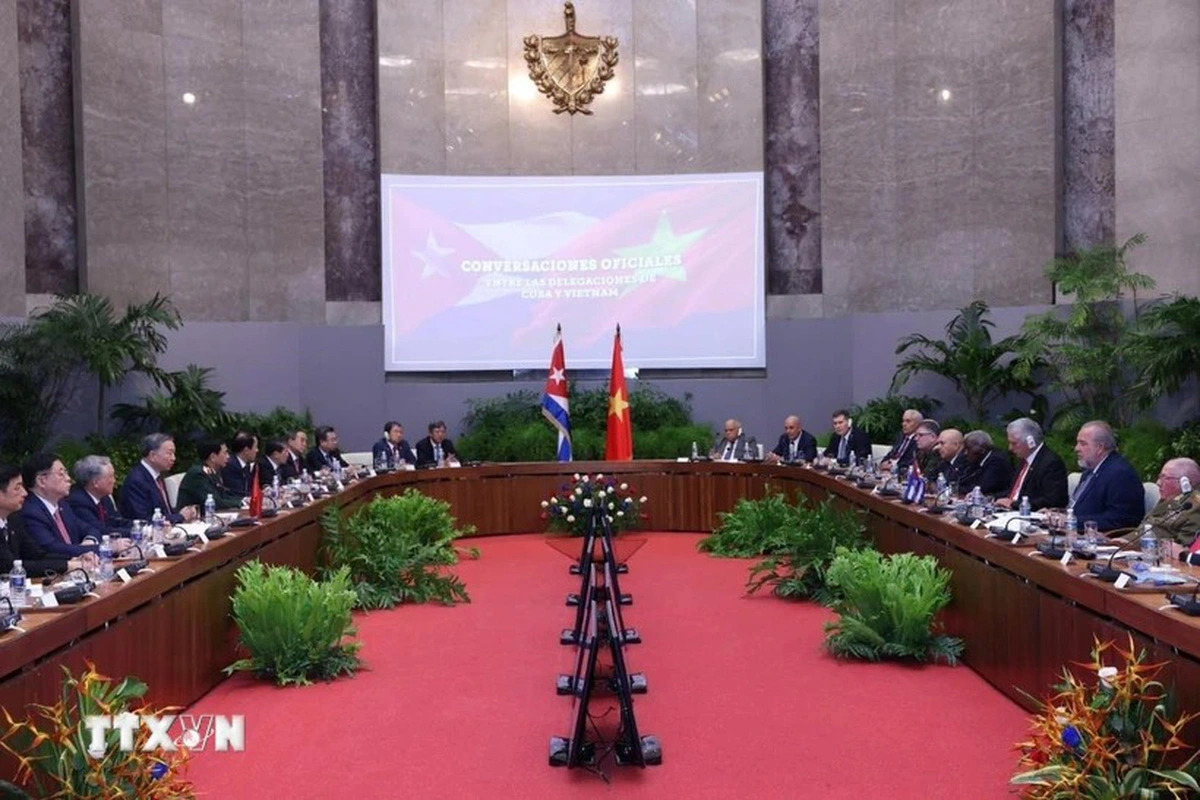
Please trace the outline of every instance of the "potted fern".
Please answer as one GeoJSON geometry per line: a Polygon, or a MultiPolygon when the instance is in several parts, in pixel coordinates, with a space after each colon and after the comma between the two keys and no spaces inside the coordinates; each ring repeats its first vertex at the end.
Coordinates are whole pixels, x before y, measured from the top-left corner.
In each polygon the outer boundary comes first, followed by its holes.
{"type": "Polygon", "coordinates": [[[864,526],[856,513],[836,510],[829,498],[815,507],[809,507],[807,499],[801,497],[794,508],[788,525],[784,527],[780,545],[773,545],[775,552],[751,568],[746,591],[751,594],[768,585],[777,596],[797,599],[812,598],[825,605],[832,604],[837,595],[829,588],[826,578],[828,569],[840,548],[858,549],[866,546],[864,526]]]}

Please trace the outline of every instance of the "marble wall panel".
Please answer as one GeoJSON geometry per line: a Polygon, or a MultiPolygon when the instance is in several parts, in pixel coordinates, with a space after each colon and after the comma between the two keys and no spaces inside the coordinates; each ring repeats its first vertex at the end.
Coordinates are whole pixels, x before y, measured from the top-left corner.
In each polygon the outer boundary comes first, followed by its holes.
{"type": "Polygon", "coordinates": [[[529,78],[524,55],[523,38],[529,34],[558,35],[564,30],[562,6],[556,4],[510,3],[507,9],[507,76],[509,91],[509,172],[520,175],[553,175],[570,174],[572,159],[570,114],[553,114],[550,100],[539,93],[529,78]]]}
{"type": "Polygon", "coordinates": [[[607,3],[581,5],[576,12],[584,14],[577,22],[579,32],[585,35],[614,36],[618,39],[618,52],[620,59],[603,93],[594,98],[591,105],[594,115],[575,114],[571,119],[572,174],[581,175],[630,174],[636,172],[634,111],[635,107],[635,35],[633,27],[633,0],[611,0],[607,3]]]}
{"type": "Polygon", "coordinates": [[[319,322],[325,319],[325,266],[319,17],[317,3],[295,3],[288,0],[257,0],[243,5],[246,112],[245,137],[247,171],[246,224],[250,320],[319,322]]]}
{"type": "Polygon", "coordinates": [[[636,96],[635,101],[635,139],[637,172],[647,174],[664,174],[699,171],[699,137],[697,24],[696,5],[686,0],[665,0],[657,3],[637,3],[634,7],[636,96]]]}
{"type": "Polygon", "coordinates": [[[379,160],[381,172],[404,174],[442,174],[446,172],[445,129],[445,78],[443,28],[443,3],[439,0],[377,0],[377,20],[379,160]]]}
{"type": "Polygon", "coordinates": [[[761,170],[763,165],[761,149],[747,144],[763,140],[762,16],[760,4],[701,3],[696,8],[697,26],[698,136],[700,143],[698,169],[708,172],[761,170]]]}
{"type": "Polygon", "coordinates": [[[767,229],[767,283],[769,295],[817,294],[821,291],[821,248],[819,51],[818,0],[767,0],[764,7],[764,114],[767,229]]]}
{"type": "Polygon", "coordinates": [[[1115,0],[1115,108],[1116,240],[1122,241],[1136,232],[1146,232],[1149,241],[1132,255],[1133,266],[1155,278],[1159,291],[1200,294],[1200,228],[1195,224],[1200,211],[1200,149],[1196,145],[1196,131],[1200,129],[1200,5],[1182,0],[1161,0],[1148,9],[1145,3],[1115,0]]]}
{"type": "Polygon", "coordinates": [[[115,0],[101,0],[76,5],[74,18],[78,83],[83,95],[76,98],[76,116],[81,146],[76,173],[81,184],[80,203],[81,288],[108,295],[117,305],[149,298],[156,292],[170,292],[169,250],[168,245],[167,132],[161,4],[150,0],[132,4],[115,0]]]}
{"type": "Polygon", "coordinates": [[[185,319],[236,320],[247,319],[246,232],[245,228],[246,154],[242,10],[242,0],[223,0],[200,7],[185,3],[168,3],[163,6],[164,76],[167,122],[168,256],[172,297],[185,319]]]}
{"type": "Polygon", "coordinates": [[[443,30],[445,61],[445,131],[446,171],[451,174],[493,174],[506,168],[509,161],[509,111],[507,59],[509,48],[507,40],[508,29],[504,15],[489,13],[495,5],[487,0],[444,0],[445,19],[452,21],[443,30]]]}
{"type": "Polygon", "coordinates": [[[79,288],[74,129],[74,105],[72,81],[71,5],[69,0],[17,0],[15,27],[0,26],[2,30],[16,30],[20,43],[20,80],[21,148],[16,152],[23,163],[24,203],[24,261],[26,290],[35,293],[71,292],[79,288]]]}
{"type": "Polygon", "coordinates": [[[17,14],[15,4],[0,5],[0,286],[6,287],[0,294],[0,316],[23,316],[25,311],[25,252],[21,133],[21,100],[19,71],[19,40],[17,34],[17,14]]]}
{"type": "Polygon", "coordinates": [[[1063,242],[1065,251],[1093,247],[1112,242],[1115,223],[1114,124],[1115,51],[1114,0],[1065,0],[1063,7],[1062,82],[1062,147],[1063,242]]]}
{"type": "Polygon", "coordinates": [[[376,88],[375,8],[373,3],[343,3],[336,0],[319,0],[320,19],[325,221],[325,291],[329,301],[362,302],[378,301],[380,294],[380,206],[376,88]]]}

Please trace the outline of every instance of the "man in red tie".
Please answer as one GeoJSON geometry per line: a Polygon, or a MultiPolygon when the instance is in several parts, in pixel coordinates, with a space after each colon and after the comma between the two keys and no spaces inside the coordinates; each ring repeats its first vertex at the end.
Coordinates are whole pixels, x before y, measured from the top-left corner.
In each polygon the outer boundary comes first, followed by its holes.
{"type": "Polygon", "coordinates": [[[73,473],[77,484],[71,489],[66,502],[74,513],[82,520],[105,533],[124,536],[130,530],[131,522],[120,515],[113,499],[116,481],[114,468],[110,459],[100,455],[89,455],[75,463],[73,473]]]}
{"type": "Polygon", "coordinates": [[[97,551],[102,532],[79,518],[63,501],[69,493],[71,485],[70,476],[61,461],[53,454],[42,453],[32,456],[22,468],[23,481],[29,494],[23,505],[21,513],[22,520],[31,538],[46,552],[59,557],[72,558],[97,551]]]}
{"type": "Polygon", "coordinates": [[[197,518],[197,508],[188,506],[175,513],[171,506],[164,479],[174,466],[176,456],[174,439],[168,435],[160,433],[152,433],[142,439],[142,460],[131,470],[122,487],[120,497],[120,506],[123,516],[131,520],[151,520],[156,509],[160,510],[167,519],[175,523],[191,521],[197,518]]]}
{"type": "Polygon", "coordinates": [[[69,569],[79,567],[91,568],[95,563],[91,554],[73,560],[47,553],[30,537],[23,523],[20,512],[27,497],[20,470],[10,465],[0,464],[0,573],[10,572],[15,560],[20,559],[28,575],[35,579],[48,574],[63,574],[69,569]]]}
{"type": "Polygon", "coordinates": [[[996,500],[996,505],[1008,508],[1019,507],[1021,497],[1029,496],[1031,509],[1035,511],[1044,508],[1065,508],[1068,502],[1067,472],[1063,460],[1049,448],[1044,445],[1042,428],[1030,418],[1020,418],[1008,424],[1006,431],[1009,448],[1015,457],[1019,466],[1017,476],[1005,496],[996,500]]]}

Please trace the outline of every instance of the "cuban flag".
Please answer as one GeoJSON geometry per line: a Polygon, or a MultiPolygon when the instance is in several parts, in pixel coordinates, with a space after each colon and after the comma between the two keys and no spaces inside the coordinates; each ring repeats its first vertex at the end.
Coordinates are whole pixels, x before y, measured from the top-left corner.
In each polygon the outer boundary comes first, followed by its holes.
{"type": "Polygon", "coordinates": [[[913,468],[908,471],[908,477],[904,489],[903,498],[906,503],[919,504],[923,501],[925,493],[925,481],[917,469],[913,468]]]}
{"type": "Polygon", "coordinates": [[[565,377],[565,358],[560,325],[558,325],[554,339],[548,378],[541,402],[542,413],[546,418],[558,431],[557,459],[561,462],[572,461],[571,429],[567,383],[565,377]]]}

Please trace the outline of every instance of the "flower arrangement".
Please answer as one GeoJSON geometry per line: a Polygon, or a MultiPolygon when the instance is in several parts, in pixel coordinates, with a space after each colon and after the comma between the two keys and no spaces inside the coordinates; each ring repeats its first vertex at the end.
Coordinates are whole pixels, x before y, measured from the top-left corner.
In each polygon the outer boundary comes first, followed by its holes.
{"type": "Polygon", "coordinates": [[[575,473],[569,482],[562,485],[557,493],[540,504],[542,509],[541,518],[548,521],[551,530],[565,531],[575,536],[583,536],[587,530],[589,518],[595,513],[603,512],[615,532],[638,528],[648,516],[641,510],[647,502],[647,497],[638,495],[635,487],[611,477],[606,477],[601,473],[593,475],[575,473]]]}
{"type": "Polygon", "coordinates": [[[1198,714],[1181,714],[1172,722],[1168,692],[1156,678],[1164,664],[1145,664],[1145,652],[1136,652],[1131,636],[1127,651],[1110,642],[1101,644],[1097,641],[1092,650],[1092,663],[1079,665],[1096,676],[1094,682],[1079,679],[1067,668],[1054,696],[1040,705],[1042,710],[1032,721],[1031,738],[1015,746],[1021,751],[1020,768],[1025,770],[1012,778],[1012,783],[1024,786],[1025,798],[1083,797],[1088,798],[1146,797],[1183,798],[1200,793],[1198,756],[1180,737],[1181,732],[1198,714]],[[1113,649],[1125,666],[1104,665],[1103,655],[1113,649]]]}

